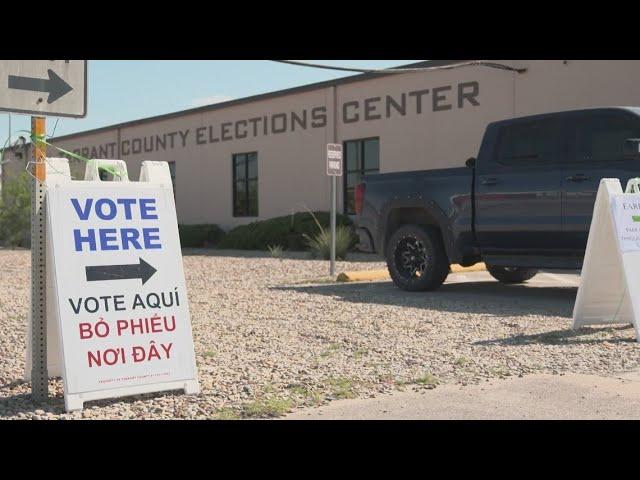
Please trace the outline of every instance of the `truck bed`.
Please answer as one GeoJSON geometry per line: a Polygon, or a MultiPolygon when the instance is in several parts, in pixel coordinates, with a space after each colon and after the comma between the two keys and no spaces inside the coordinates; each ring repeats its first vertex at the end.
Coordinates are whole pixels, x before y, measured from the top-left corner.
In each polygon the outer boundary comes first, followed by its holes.
{"type": "Polygon", "coordinates": [[[465,245],[473,245],[473,169],[466,167],[387,173],[366,175],[363,180],[365,187],[365,199],[357,226],[369,233],[372,245],[371,250],[384,255],[385,232],[394,231],[393,222],[402,221],[397,215],[415,215],[419,210],[432,212],[439,224],[447,225],[449,232],[444,232],[446,249],[453,256],[452,261],[459,261],[454,252],[470,253],[465,245]],[[393,210],[393,216],[388,214],[393,210]]]}

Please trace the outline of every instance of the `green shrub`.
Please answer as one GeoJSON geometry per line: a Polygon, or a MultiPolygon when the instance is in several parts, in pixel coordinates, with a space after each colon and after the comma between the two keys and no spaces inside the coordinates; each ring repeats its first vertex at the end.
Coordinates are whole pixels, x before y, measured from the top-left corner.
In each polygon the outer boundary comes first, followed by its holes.
{"type": "Polygon", "coordinates": [[[282,246],[280,245],[270,245],[269,247],[268,245],[268,250],[270,253],[271,257],[276,258],[282,258],[283,254],[284,251],[282,246]]]}
{"type": "Polygon", "coordinates": [[[10,247],[30,247],[30,214],[31,210],[30,193],[30,177],[25,171],[5,184],[0,201],[0,243],[5,246],[10,247]]]}
{"type": "MultiPolygon", "coordinates": [[[[323,228],[312,236],[304,235],[313,258],[320,258],[326,260],[330,260],[331,244],[331,232],[329,228],[323,228]]],[[[345,260],[348,252],[353,242],[353,235],[350,228],[341,225],[336,227],[336,259],[345,260]]]]}
{"type": "MultiPolygon", "coordinates": [[[[218,245],[219,248],[252,250],[267,250],[269,246],[278,245],[289,251],[303,251],[308,247],[304,235],[313,236],[318,232],[318,226],[310,212],[298,212],[294,214],[251,223],[233,228],[225,236],[218,245]]],[[[324,228],[329,228],[330,216],[328,212],[312,212],[324,228]]],[[[336,224],[347,227],[353,223],[347,216],[337,214],[336,224]]],[[[355,239],[351,244],[355,246],[355,239]]]]}
{"type": "Polygon", "coordinates": [[[179,234],[182,248],[194,248],[211,247],[217,245],[225,235],[225,233],[219,226],[212,224],[201,224],[197,225],[179,225],[179,234]]]}

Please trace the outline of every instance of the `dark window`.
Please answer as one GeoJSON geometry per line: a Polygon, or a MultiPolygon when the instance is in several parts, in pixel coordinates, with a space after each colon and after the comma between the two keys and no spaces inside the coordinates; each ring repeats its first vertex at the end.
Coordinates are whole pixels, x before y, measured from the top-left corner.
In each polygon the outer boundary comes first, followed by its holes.
{"type": "Polygon", "coordinates": [[[112,172],[108,169],[103,167],[98,167],[99,177],[101,181],[112,181],[114,180],[114,176],[112,172]]]}
{"type": "Polygon", "coordinates": [[[172,162],[168,162],[172,185],[173,186],[174,198],[176,197],[176,165],[175,161],[170,161],[172,162]]]}
{"type": "Polygon", "coordinates": [[[640,138],[640,122],[630,116],[617,114],[599,114],[578,120],[576,127],[576,152],[575,161],[582,162],[595,162],[624,160],[623,149],[625,140],[632,138],[640,138]]]}
{"type": "Polygon", "coordinates": [[[503,128],[498,151],[498,163],[505,165],[533,165],[553,161],[554,153],[559,153],[558,131],[559,125],[550,121],[531,121],[511,124],[503,128]]]}
{"type": "Polygon", "coordinates": [[[100,168],[98,169],[99,173],[99,177],[101,181],[108,181],[112,179],[112,175],[111,174],[108,170],[103,168],[100,168]]]}
{"type": "Polygon", "coordinates": [[[364,174],[379,172],[379,138],[371,138],[367,139],[355,140],[344,142],[344,195],[344,213],[351,215],[355,215],[355,187],[360,183],[364,174]]]}
{"type": "Polygon", "coordinates": [[[258,216],[258,176],[257,153],[253,152],[251,153],[233,154],[233,217],[252,216],[258,216]]]}

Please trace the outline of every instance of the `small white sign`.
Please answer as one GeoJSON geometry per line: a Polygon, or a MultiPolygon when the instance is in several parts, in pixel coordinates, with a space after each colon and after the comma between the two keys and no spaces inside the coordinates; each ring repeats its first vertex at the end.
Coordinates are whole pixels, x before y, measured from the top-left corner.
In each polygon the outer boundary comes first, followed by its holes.
{"type": "Polygon", "coordinates": [[[614,216],[619,244],[622,251],[627,252],[640,250],[640,194],[624,194],[613,197],[614,216]]]}
{"type": "Polygon", "coordinates": [[[183,389],[188,393],[198,392],[197,376],[188,303],[172,188],[166,162],[143,162],[161,164],[166,182],[91,181],[54,184],[46,193],[52,246],[55,293],[63,360],[63,372],[66,410],[80,409],[86,400],[173,389],[183,389]]]}
{"type": "Polygon", "coordinates": [[[80,118],[86,116],[87,110],[87,60],[0,60],[0,110],[27,114],[60,116],[80,118]]]}
{"type": "Polygon", "coordinates": [[[327,176],[342,176],[343,155],[342,146],[341,144],[327,144],[327,176]]]}

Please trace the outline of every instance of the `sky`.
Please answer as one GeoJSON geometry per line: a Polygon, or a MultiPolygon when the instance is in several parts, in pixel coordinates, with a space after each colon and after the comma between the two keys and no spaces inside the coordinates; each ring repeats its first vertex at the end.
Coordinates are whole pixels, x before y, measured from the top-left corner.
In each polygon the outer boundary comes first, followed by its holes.
{"type": "MultiPolygon", "coordinates": [[[[142,61],[131,60],[121,61],[89,60],[88,65],[88,101],[87,116],[82,119],[47,117],[47,135],[58,136],[219,102],[357,74],[356,73],[325,70],[277,63],[265,60],[258,60],[142,61]]],[[[360,68],[387,68],[415,62],[420,60],[304,60],[310,62],[360,68]]],[[[18,139],[18,130],[28,130],[30,126],[30,116],[11,114],[12,140],[18,139]]],[[[0,145],[4,145],[9,133],[8,114],[0,111],[0,145]]]]}

